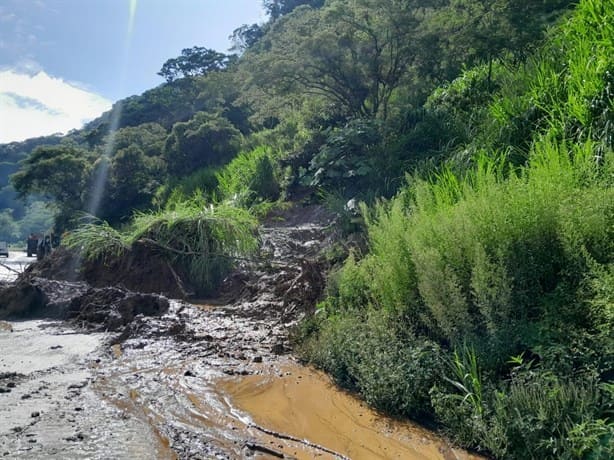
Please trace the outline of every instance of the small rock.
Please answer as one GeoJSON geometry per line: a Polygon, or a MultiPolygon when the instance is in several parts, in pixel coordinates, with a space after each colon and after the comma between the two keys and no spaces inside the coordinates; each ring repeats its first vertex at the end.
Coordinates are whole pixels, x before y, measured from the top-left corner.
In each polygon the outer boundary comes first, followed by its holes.
{"type": "Polygon", "coordinates": [[[11,389],[2,387],[0,387],[0,394],[3,393],[10,393],[11,391],[11,389]]]}
{"type": "Polygon", "coordinates": [[[14,388],[16,387],[16,383],[14,382],[9,382],[6,384],[7,388],[14,388]]]}
{"type": "Polygon", "coordinates": [[[39,411],[35,411],[31,413],[31,417],[34,418],[40,417],[40,413],[39,411]]]}
{"type": "Polygon", "coordinates": [[[61,345],[53,345],[55,346],[50,346],[49,349],[51,350],[55,350],[63,348],[63,346],[61,345]]]}
{"type": "Polygon", "coordinates": [[[262,363],[263,361],[263,357],[261,356],[256,356],[253,358],[253,362],[256,363],[262,363]]]}
{"type": "Polygon", "coordinates": [[[196,375],[190,370],[186,370],[184,374],[184,376],[189,377],[195,377],[196,375]]]}
{"type": "Polygon", "coordinates": [[[23,400],[32,398],[31,397],[31,394],[25,394],[21,396],[22,401],[23,400]]]}
{"type": "Polygon", "coordinates": [[[85,435],[79,432],[75,436],[71,436],[64,439],[67,441],[72,442],[77,442],[82,441],[85,439],[85,435]]]}
{"type": "Polygon", "coordinates": [[[81,389],[85,387],[88,383],[87,381],[83,381],[83,382],[75,384],[72,384],[68,386],[68,389],[81,389]]]}

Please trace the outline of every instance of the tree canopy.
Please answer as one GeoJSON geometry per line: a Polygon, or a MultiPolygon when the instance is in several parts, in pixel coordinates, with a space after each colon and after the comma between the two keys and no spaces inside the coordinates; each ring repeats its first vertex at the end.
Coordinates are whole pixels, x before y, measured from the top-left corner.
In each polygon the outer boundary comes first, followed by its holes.
{"type": "Polygon", "coordinates": [[[178,78],[187,77],[193,77],[225,69],[228,65],[237,58],[233,55],[227,55],[205,47],[193,46],[195,47],[183,49],[179,57],[169,59],[164,63],[158,74],[170,82],[178,78]]]}

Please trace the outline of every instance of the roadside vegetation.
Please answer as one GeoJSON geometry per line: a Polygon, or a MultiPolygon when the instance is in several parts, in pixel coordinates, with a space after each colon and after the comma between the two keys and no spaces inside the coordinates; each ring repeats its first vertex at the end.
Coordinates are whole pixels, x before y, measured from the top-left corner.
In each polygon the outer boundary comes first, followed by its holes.
{"type": "MultiPolygon", "coordinates": [[[[376,407],[404,416],[423,417],[440,423],[457,443],[503,458],[611,458],[614,454],[612,407],[614,352],[614,156],[612,152],[612,84],[614,31],[611,2],[582,1],[573,16],[553,32],[548,43],[518,71],[505,70],[500,76],[506,83],[486,109],[477,106],[478,134],[451,162],[427,177],[408,176],[408,184],[391,200],[363,208],[369,243],[368,254],[353,254],[331,278],[328,295],[315,315],[300,330],[303,356],[331,373],[340,384],[355,390],[376,407]],[[468,169],[458,166],[472,152],[468,169]],[[520,125],[530,115],[530,126],[520,125]]],[[[466,82],[466,76],[445,90],[451,93],[466,82]]]]}
{"type": "Polygon", "coordinates": [[[69,231],[65,243],[90,261],[111,262],[144,245],[164,258],[202,293],[212,292],[236,262],[257,250],[257,221],[274,207],[288,201],[326,204],[341,213],[340,231],[361,234],[347,241],[367,240],[367,246],[335,248],[326,294],[314,316],[305,319],[294,333],[300,356],[331,374],[339,384],[360,394],[368,403],[389,414],[423,420],[442,428],[459,444],[498,458],[614,458],[613,397],[614,337],[614,0],[452,0],[430,1],[364,0],[266,0],[267,22],[239,27],[232,35],[234,54],[228,55],[195,45],[161,65],[165,84],[117,103],[111,111],[67,136],[0,146],[0,179],[11,174],[10,184],[0,183],[0,235],[18,235],[28,218],[42,222],[42,202],[50,206],[48,215],[57,233],[69,231]],[[31,212],[19,204],[18,197],[30,199],[31,212]]]}

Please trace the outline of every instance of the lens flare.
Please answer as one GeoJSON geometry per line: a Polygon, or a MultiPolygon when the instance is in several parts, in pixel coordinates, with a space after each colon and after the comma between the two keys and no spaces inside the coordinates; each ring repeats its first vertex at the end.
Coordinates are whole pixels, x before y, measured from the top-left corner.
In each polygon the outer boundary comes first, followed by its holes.
{"type": "MultiPolygon", "coordinates": [[[[103,159],[94,175],[90,195],[86,209],[89,215],[96,216],[100,208],[104,195],[109,172],[109,168],[114,150],[115,134],[118,129],[122,111],[122,103],[120,101],[113,105],[108,128],[108,132],[103,149],[103,159]]],[[[120,79],[120,85],[124,87],[129,59],[130,49],[134,27],[138,0],[130,0],[129,4],[128,25],[124,52],[123,67],[119,73],[120,79]]]]}
{"type": "Polygon", "coordinates": [[[128,34],[129,38],[132,35],[136,13],[137,7],[137,1],[139,0],[130,0],[129,7],[129,17],[128,30],[128,34]]]}

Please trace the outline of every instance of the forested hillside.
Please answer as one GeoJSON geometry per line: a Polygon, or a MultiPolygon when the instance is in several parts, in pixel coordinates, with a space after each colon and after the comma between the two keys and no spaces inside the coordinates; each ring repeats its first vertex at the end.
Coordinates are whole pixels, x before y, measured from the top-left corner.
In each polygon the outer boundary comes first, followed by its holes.
{"type": "MultiPolygon", "coordinates": [[[[281,188],[303,185],[344,197],[372,198],[379,195],[392,196],[403,182],[403,174],[422,162],[447,157],[463,139],[460,132],[449,129],[443,107],[425,104],[434,88],[457,77],[463,68],[482,63],[489,69],[482,98],[496,87],[492,76],[500,55],[516,64],[541,41],[546,27],[572,6],[572,1],[550,0],[537,5],[530,1],[361,1],[265,1],[269,22],[242,26],[232,33],[235,54],[226,54],[196,45],[164,63],[159,73],[168,82],[143,94],[117,102],[111,111],[69,135],[0,146],[0,160],[8,166],[2,170],[4,207],[14,209],[4,217],[18,219],[24,215],[23,206],[16,201],[13,189],[21,196],[36,195],[57,204],[57,231],[67,227],[77,212],[84,211],[114,223],[125,223],[135,211],[148,211],[162,207],[175,189],[189,195],[196,187],[217,196],[215,173],[238,153],[266,149],[281,188]],[[105,195],[95,199],[91,196],[98,172],[104,171],[105,195]],[[70,196],[58,193],[67,183],[80,185],[70,196]],[[7,174],[13,173],[21,159],[21,169],[8,186],[7,174]],[[30,156],[34,146],[61,144],[51,151],[44,146],[30,156]],[[122,174],[128,166],[139,174],[122,174]]],[[[3,226],[3,238],[15,236],[3,226]]]]}
{"type": "MultiPolygon", "coordinates": [[[[339,213],[343,232],[361,234],[367,243],[340,248],[319,311],[295,332],[302,356],[331,374],[338,383],[357,392],[375,407],[398,416],[423,419],[443,428],[460,444],[502,458],[608,458],[613,456],[612,392],[614,289],[614,155],[614,0],[292,0],[264,0],[268,21],[244,26],[232,32],[233,54],[224,54],[197,44],[160,65],[165,84],[116,103],[111,111],[64,138],[0,146],[0,176],[11,173],[11,186],[20,197],[41,197],[53,208],[56,232],[71,231],[66,244],[81,248],[85,259],[107,261],[129,252],[139,240],[154,244],[203,293],[213,291],[236,257],[248,256],[256,247],[253,232],[260,218],[286,202],[322,203],[339,213]]],[[[21,236],[15,226],[25,211],[16,209],[0,216],[0,239],[21,236]]]]}

